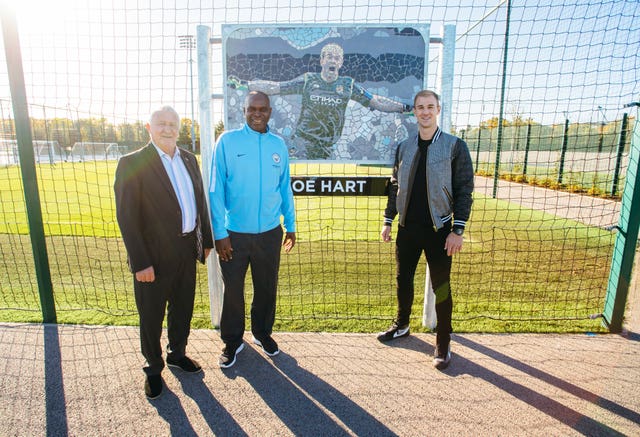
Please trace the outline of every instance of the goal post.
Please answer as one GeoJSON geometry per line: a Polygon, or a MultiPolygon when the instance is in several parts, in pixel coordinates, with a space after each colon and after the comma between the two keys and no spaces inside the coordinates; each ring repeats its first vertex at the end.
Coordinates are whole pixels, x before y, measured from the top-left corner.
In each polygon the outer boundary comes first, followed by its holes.
{"type": "Polygon", "coordinates": [[[18,151],[18,145],[16,140],[0,139],[0,166],[6,166],[18,164],[19,160],[18,151]]]}
{"type": "MultiPolygon", "coordinates": [[[[57,140],[50,141],[48,140],[32,140],[34,157],[36,163],[53,163],[61,160],[64,158],[64,154],[57,140]]],[[[19,159],[18,144],[16,140],[1,139],[0,142],[0,166],[15,165],[19,163],[19,159]]]]}
{"type": "Polygon", "coordinates": [[[91,161],[115,159],[121,155],[119,143],[105,142],[77,142],[72,146],[69,158],[70,161],[91,161]]]}
{"type": "Polygon", "coordinates": [[[128,147],[123,145],[119,145],[116,143],[112,143],[107,146],[105,153],[105,159],[110,160],[118,160],[122,156],[127,153],[128,147]]]}
{"type": "Polygon", "coordinates": [[[62,160],[64,156],[64,154],[57,140],[50,141],[44,140],[33,140],[34,154],[37,162],[40,163],[48,162],[51,163],[62,160]]]}
{"type": "MultiPolygon", "coordinates": [[[[210,27],[203,25],[197,25],[196,45],[198,76],[200,137],[203,181],[205,192],[208,192],[210,184],[210,164],[212,157],[214,134],[213,126],[217,123],[211,102],[216,98],[211,92],[210,78],[212,73],[211,56],[211,45],[217,43],[212,40],[210,27]]],[[[221,315],[222,305],[222,294],[223,286],[221,273],[219,268],[217,256],[214,250],[207,259],[207,271],[210,307],[210,319],[213,327],[218,327],[221,315]]],[[[210,197],[206,195],[207,205],[210,197]]]]}

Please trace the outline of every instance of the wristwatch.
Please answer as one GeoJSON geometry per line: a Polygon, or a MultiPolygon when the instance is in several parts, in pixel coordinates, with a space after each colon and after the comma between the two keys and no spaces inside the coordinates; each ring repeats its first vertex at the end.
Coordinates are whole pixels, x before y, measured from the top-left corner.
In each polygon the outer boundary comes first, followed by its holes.
{"type": "Polygon", "coordinates": [[[464,228],[453,228],[452,231],[455,234],[459,236],[462,236],[464,232],[464,228]]]}

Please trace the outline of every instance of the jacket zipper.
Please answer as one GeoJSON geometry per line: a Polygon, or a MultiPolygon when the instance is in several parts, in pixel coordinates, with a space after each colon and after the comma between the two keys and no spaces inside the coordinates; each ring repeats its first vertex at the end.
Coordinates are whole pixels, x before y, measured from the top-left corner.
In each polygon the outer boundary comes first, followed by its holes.
{"type": "Polygon", "coordinates": [[[261,227],[261,218],[262,204],[263,180],[261,160],[262,160],[262,134],[258,134],[259,144],[258,164],[259,168],[259,188],[258,197],[259,201],[258,216],[258,228],[257,232],[260,233],[262,228],[261,227]]]}
{"type": "Polygon", "coordinates": [[[432,206],[430,201],[429,190],[429,179],[428,168],[429,146],[426,151],[425,165],[426,185],[426,193],[429,213],[432,221],[433,225],[434,232],[437,232],[437,228],[436,223],[433,216],[432,210],[432,206]]]}
{"type": "Polygon", "coordinates": [[[452,208],[453,206],[453,199],[448,190],[446,186],[443,186],[442,188],[444,192],[448,199],[451,206],[452,208]]]}
{"type": "MultiPolygon", "coordinates": [[[[408,178],[407,191],[404,207],[402,213],[402,217],[406,217],[409,202],[408,201],[410,198],[414,180],[415,176],[416,159],[419,161],[419,157],[418,154],[415,154],[412,161],[411,166],[409,170],[410,177],[408,178]]],[[[419,148],[418,151],[419,153],[419,148]]]]}

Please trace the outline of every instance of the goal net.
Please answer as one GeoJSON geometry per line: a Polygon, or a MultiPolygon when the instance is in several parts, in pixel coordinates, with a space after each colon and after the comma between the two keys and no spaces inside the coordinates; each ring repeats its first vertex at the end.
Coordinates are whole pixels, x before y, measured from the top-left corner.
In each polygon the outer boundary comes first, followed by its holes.
{"type": "MultiPolygon", "coordinates": [[[[59,141],[39,140],[34,140],[33,142],[34,158],[36,163],[53,163],[64,159],[65,155],[58,142],[59,141]]],[[[19,163],[19,155],[18,144],[16,140],[8,140],[4,139],[0,141],[0,166],[15,165],[19,163]]]]}
{"type": "Polygon", "coordinates": [[[115,159],[122,155],[122,150],[117,143],[101,142],[77,142],[72,146],[69,158],[69,160],[74,162],[91,161],[115,159]]]}
{"type": "MultiPolygon", "coordinates": [[[[640,97],[640,71],[637,67],[640,8],[636,1],[549,2],[481,0],[439,2],[350,0],[259,1],[248,4],[233,1],[164,2],[151,13],[125,2],[50,2],[60,18],[28,26],[29,13],[18,15],[21,46],[27,56],[25,81],[33,139],[59,142],[72,161],[53,166],[45,164],[63,153],[47,142],[37,147],[37,176],[59,320],[92,323],[84,314],[95,313],[97,322],[137,323],[117,318],[136,314],[126,253],[114,215],[113,183],[118,155],[147,145],[149,112],[165,104],[173,105],[183,122],[178,144],[196,144],[203,176],[207,180],[216,133],[243,125],[242,101],[250,89],[260,89],[272,96],[271,130],[285,139],[291,151],[297,221],[296,247],[281,259],[276,329],[315,331],[337,330],[371,332],[385,328],[396,313],[394,244],[379,241],[386,196],[361,189],[370,181],[389,180],[396,143],[417,127],[415,117],[404,108],[423,85],[442,95],[441,128],[466,142],[474,165],[476,188],[462,252],[454,257],[452,280],[456,331],[598,331],[605,297],[625,182],[638,109],[626,106],[640,97]],[[442,52],[446,26],[454,26],[452,53],[442,52]],[[340,76],[331,88],[321,81],[323,73],[340,76]],[[338,105],[345,108],[317,119],[316,115],[338,105]],[[452,78],[451,88],[442,87],[446,77],[452,78]],[[320,91],[305,95],[304,86],[320,91]],[[209,30],[200,44],[203,26],[209,30]]],[[[0,283],[0,311],[18,308],[40,309],[23,194],[11,101],[0,100],[0,195],[0,283]]],[[[210,327],[210,306],[207,268],[199,270],[193,327],[210,327]]],[[[412,329],[420,329],[426,270],[423,256],[416,274],[412,329]]],[[[0,71],[0,83],[9,84],[6,69],[0,71]]],[[[251,303],[252,283],[247,280],[247,304],[251,303]]]]}

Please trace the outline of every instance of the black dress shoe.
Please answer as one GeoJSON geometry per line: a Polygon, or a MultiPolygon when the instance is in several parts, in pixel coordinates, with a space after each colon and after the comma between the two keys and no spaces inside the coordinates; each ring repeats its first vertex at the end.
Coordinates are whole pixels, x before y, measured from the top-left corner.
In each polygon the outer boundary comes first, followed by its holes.
{"type": "Polygon", "coordinates": [[[189,373],[197,373],[202,371],[201,367],[196,361],[191,359],[185,356],[177,360],[173,360],[167,357],[167,365],[170,367],[179,368],[183,371],[189,373]]]}
{"type": "Polygon", "coordinates": [[[148,399],[155,399],[159,397],[162,393],[163,387],[163,383],[161,375],[148,375],[146,378],[144,387],[145,393],[148,399]]]}

